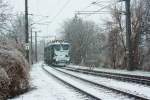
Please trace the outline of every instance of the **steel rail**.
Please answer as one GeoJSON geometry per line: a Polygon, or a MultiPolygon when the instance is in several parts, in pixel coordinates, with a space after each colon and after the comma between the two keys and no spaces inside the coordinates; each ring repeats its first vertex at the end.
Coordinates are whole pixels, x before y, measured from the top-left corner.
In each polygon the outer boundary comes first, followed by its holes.
{"type": "Polygon", "coordinates": [[[142,84],[150,86],[150,77],[141,76],[133,75],[124,74],[114,73],[108,72],[98,71],[86,69],[75,68],[69,67],[63,67],[63,69],[64,69],[77,72],[88,74],[99,76],[104,77],[116,79],[118,80],[132,82],[142,84]]]}
{"type": "Polygon", "coordinates": [[[135,98],[137,100],[150,100],[150,98],[143,97],[139,95],[133,94],[126,91],[123,91],[116,88],[106,86],[106,85],[101,84],[91,81],[88,80],[80,77],[78,77],[74,75],[68,73],[55,68],[54,69],[56,70],[70,76],[81,80],[89,83],[103,88],[110,90],[115,92],[120,93],[127,96],[135,98]]]}
{"type": "Polygon", "coordinates": [[[58,77],[50,72],[43,67],[45,66],[42,66],[43,70],[50,75],[64,83],[69,86],[75,89],[76,90],[77,90],[82,93],[91,98],[94,98],[91,100],[103,100],[101,99],[100,98],[93,95],[88,92],[81,89],[73,85],[68,82],[67,82],[64,80],[58,77]]]}

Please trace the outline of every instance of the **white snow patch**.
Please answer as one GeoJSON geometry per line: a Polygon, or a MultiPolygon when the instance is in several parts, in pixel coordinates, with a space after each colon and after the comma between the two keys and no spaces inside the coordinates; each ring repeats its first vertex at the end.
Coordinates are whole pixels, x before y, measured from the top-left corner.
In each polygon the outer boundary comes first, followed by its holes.
{"type": "Polygon", "coordinates": [[[33,87],[34,85],[37,89],[34,90],[19,96],[20,97],[17,97],[9,100],[83,100],[83,97],[76,92],[74,90],[67,87],[62,84],[47,74],[43,70],[41,67],[42,66],[42,62],[39,63],[34,65],[31,70],[30,75],[31,73],[31,83],[33,87]]]}

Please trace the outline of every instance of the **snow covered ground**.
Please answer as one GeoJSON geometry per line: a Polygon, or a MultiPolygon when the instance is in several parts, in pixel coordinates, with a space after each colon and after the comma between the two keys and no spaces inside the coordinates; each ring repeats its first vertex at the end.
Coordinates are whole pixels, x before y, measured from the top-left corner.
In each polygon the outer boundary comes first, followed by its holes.
{"type": "MultiPolygon", "coordinates": [[[[127,74],[134,75],[145,76],[150,77],[150,72],[142,71],[137,70],[135,71],[119,70],[117,69],[118,70],[114,69],[102,68],[93,68],[92,70],[100,71],[109,72],[116,73],[127,74]]],[[[89,69],[89,67],[82,66],[74,65],[68,65],[68,67],[78,68],[85,69],[89,69]]]]}
{"type": "Polygon", "coordinates": [[[53,69],[49,67],[45,66],[44,68],[53,74],[64,80],[68,82],[76,87],[80,88],[80,89],[88,92],[93,95],[102,99],[103,100],[131,100],[133,99],[126,97],[128,96],[124,96],[120,94],[115,93],[111,91],[101,88],[98,87],[94,85],[89,84],[86,82],[80,81],[80,80],[69,76],[62,73],[58,72],[53,69]]]}
{"type": "Polygon", "coordinates": [[[130,93],[136,94],[137,96],[137,94],[141,96],[146,97],[150,99],[150,87],[148,86],[138,84],[134,83],[132,83],[124,82],[113,79],[106,78],[102,77],[93,76],[93,75],[84,74],[76,72],[74,72],[62,69],[58,69],[61,70],[76,76],[81,77],[88,80],[101,84],[106,85],[106,86],[116,88],[121,90],[126,91],[130,93]]]}
{"type": "Polygon", "coordinates": [[[61,83],[62,82],[56,80],[50,76],[45,73],[41,67],[42,65],[42,61],[41,63],[35,64],[32,68],[31,73],[30,71],[31,77],[31,85],[37,88],[33,90],[18,97],[11,99],[9,100],[84,100],[82,95],[76,92],[72,89],[71,89],[65,85],[61,83]]]}
{"type": "MultiPolygon", "coordinates": [[[[47,74],[42,68],[43,61],[32,66],[30,73],[31,77],[31,87],[35,87],[37,89],[34,89],[31,91],[17,97],[9,100],[85,100],[86,97],[59,81],[47,74]]],[[[48,69],[53,72],[53,74],[59,75],[60,77],[73,83],[74,84],[75,84],[81,88],[83,88],[88,91],[92,91],[93,93],[97,95],[104,100],[119,100],[119,99],[123,100],[127,100],[130,99],[126,97],[121,95],[115,95],[107,91],[106,91],[96,88],[93,86],[86,85],[86,83],[78,82],[78,80],[74,80],[64,76],[63,74],[60,74],[49,67],[48,66],[44,66],[48,69]]],[[[132,84],[124,83],[121,82],[117,84],[118,86],[119,87],[127,90],[140,91],[140,94],[142,94],[149,97],[150,96],[149,94],[150,92],[149,87],[140,86],[132,84]]],[[[103,79],[105,78],[98,79],[95,77],[94,79],[93,77],[89,75],[88,78],[86,75],[78,74],[80,76],[85,77],[91,80],[98,82],[100,82],[107,85],[114,86],[115,86],[116,82],[111,80],[103,79]]],[[[75,66],[73,67],[78,67],[82,68],[79,66],[75,66]]],[[[76,74],[72,72],[70,72],[73,74],[76,74]]],[[[100,69],[96,69],[94,70],[98,70],[100,69]]],[[[148,75],[150,74],[146,74],[144,75],[148,75]]],[[[85,66],[84,68],[86,68],[85,66]]]]}

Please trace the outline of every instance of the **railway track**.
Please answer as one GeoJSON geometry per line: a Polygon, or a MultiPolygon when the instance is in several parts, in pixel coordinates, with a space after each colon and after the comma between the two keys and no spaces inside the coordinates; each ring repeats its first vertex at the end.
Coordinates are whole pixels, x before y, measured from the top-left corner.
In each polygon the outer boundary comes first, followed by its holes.
{"type": "Polygon", "coordinates": [[[136,99],[134,100],[150,100],[150,98],[143,97],[139,95],[133,94],[126,91],[119,90],[119,89],[106,86],[102,84],[97,83],[92,81],[90,81],[86,79],[79,77],[76,76],[68,73],[67,72],[56,69],[58,71],[71,76],[84,81],[95,85],[101,87],[115,92],[120,93],[124,95],[128,96],[132,98],[132,97],[136,99]]]}
{"type": "Polygon", "coordinates": [[[123,81],[131,82],[145,85],[150,86],[150,77],[142,76],[132,75],[124,74],[114,73],[108,72],[98,71],[86,69],[75,68],[69,67],[64,67],[62,68],[68,70],[82,73],[89,74],[102,77],[110,78],[123,81]]]}
{"type": "Polygon", "coordinates": [[[44,66],[42,66],[43,70],[50,75],[64,83],[74,89],[80,92],[81,93],[86,95],[88,97],[93,99],[91,100],[103,100],[101,99],[100,98],[93,95],[89,93],[88,92],[81,89],[77,87],[62,79],[53,74],[44,68],[44,66]]]}
{"type": "MultiPolygon", "coordinates": [[[[121,95],[128,96],[130,98],[134,98],[136,100],[149,100],[149,98],[143,97],[139,95],[137,95],[124,91],[122,91],[118,89],[110,87],[97,83],[93,82],[83,78],[79,77],[76,76],[68,73],[64,71],[58,70],[60,69],[54,69],[57,70],[59,72],[74,78],[81,80],[85,82],[96,86],[102,88],[106,89],[113,92],[116,92],[116,95],[118,93],[119,94],[123,94],[121,95]]],[[[76,89],[80,91],[82,91],[82,93],[84,93],[89,96],[93,98],[95,98],[95,100],[102,100],[100,98],[93,96],[88,92],[82,90],[74,86],[70,85],[71,84],[64,82],[67,84],[70,86],[71,86],[76,89]]],[[[46,69],[42,68],[49,73],[49,74],[51,73],[46,70],[46,69]]],[[[52,75],[56,77],[58,76],[52,75]]],[[[63,82],[65,81],[63,80],[62,80],[63,82]]]]}

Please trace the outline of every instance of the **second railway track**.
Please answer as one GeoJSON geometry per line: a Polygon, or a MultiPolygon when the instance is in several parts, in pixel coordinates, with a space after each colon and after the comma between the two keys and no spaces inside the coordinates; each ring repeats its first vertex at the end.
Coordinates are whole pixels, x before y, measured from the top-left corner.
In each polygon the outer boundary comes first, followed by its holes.
{"type": "Polygon", "coordinates": [[[99,76],[104,77],[110,78],[123,81],[131,82],[145,85],[150,86],[150,77],[143,76],[131,75],[126,74],[114,73],[108,72],[98,71],[86,69],[75,68],[69,67],[65,67],[62,69],[64,69],[77,72],[88,74],[99,76]]]}
{"type": "MultiPolygon", "coordinates": [[[[121,90],[109,87],[108,87],[104,85],[93,82],[80,77],[75,76],[66,72],[56,69],[55,70],[69,76],[83,81],[90,84],[94,85],[98,87],[104,88],[113,92],[114,91],[117,95],[118,93],[123,95],[124,96],[128,96],[130,98],[134,98],[134,100],[149,100],[149,98],[144,97],[130,93],[123,91],[121,91],[121,90]]],[[[101,98],[97,97],[93,97],[97,100],[101,100],[101,98]]],[[[87,92],[80,89],[77,89],[82,91],[83,92],[87,92]]],[[[89,92],[86,93],[90,94],[89,92]]],[[[45,71],[47,70],[45,69],[44,69],[45,71]]],[[[56,75],[55,77],[57,77],[56,75]]],[[[93,95],[89,95],[91,96],[93,95]]]]}

